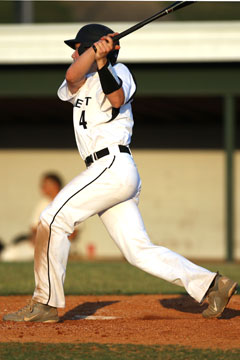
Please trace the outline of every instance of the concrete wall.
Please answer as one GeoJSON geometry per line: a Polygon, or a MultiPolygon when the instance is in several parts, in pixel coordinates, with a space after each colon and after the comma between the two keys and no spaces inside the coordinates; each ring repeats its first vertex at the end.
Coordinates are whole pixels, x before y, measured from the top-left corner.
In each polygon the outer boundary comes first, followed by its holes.
{"type": "MultiPolygon", "coordinates": [[[[143,216],[146,228],[153,243],[162,245],[191,258],[225,259],[225,212],[224,208],[225,196],[225,156],[223,151],[186,151],[134,150],[133,154],[142,178],[142,192],[139,206],[143,216]]],[[[75,150],[38,151],[0,150],[1,173],[0,184],[0,237],[6,243],[11,241],[15,236],[28,230],[30,217],[33,209],[40,196],[38,187],[40,175],[48,170],[56,171],[62,176],[66,183],[86,167],[75,150]]],[[[81,232],[79,241],[73,245],[73,250],[78,252],[87,257],[89,245],[93,245],[97,256],[102,257],[116,257],[121,255],[118,249],[110,238],[96,215],[86,221],[80,228],[81,232]]],[[[240,194],[239,190],[240,178],[240,153],[238,152],[235,157],[236,193],[236,220],[236,256],[240,260],[240,194]]]]}

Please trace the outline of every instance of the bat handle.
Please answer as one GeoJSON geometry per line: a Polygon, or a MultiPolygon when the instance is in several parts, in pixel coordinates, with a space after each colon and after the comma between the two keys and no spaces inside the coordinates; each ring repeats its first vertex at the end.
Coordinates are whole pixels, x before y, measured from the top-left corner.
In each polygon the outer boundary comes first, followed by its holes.
{"type": "Polygon", "coordinates": [[[114,43],[116,43],[119,39],[123,37],[122,34],[123,33],[120,33],[112,37],[114,43]]]}

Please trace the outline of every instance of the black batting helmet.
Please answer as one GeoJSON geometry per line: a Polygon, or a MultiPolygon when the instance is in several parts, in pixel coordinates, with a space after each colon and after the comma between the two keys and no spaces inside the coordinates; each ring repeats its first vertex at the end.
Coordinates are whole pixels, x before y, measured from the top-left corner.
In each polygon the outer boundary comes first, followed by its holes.
{"type": "MultiPolygon", "coordinates": [[[[78,31],[78,32],[75,38],[76,39],[65,40],[64,42],[73,49],[75,49],[75,45],[76,43],[80,43],[81,44],[78,50],[79,55],[80,55],[88,48],[92,46],[94,42],[98,41],[101,37],[107,35],[111,33],[114,33],[114,31],[106,26],[99,24],[89,24],[84,26],[78,31]]],[[[108,54],[108,58],[112,65],[115,64],[117,59],[119,50],[113,50],[108,54]]],[[[119,44],[119,41],[116,43],[119,44]]]]}

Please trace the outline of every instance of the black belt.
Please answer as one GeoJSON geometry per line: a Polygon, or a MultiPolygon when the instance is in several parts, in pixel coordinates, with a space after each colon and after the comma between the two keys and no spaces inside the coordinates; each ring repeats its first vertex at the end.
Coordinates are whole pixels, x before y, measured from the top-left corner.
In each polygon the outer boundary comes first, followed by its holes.
{"type": "MultiPolygon", "coordinates": [[[[95,161],[101,158],[110,154],[110,152],[108,148],[104,148],[104,149],[98,151],[86,157],[88,158],[85,159],[85,163],[87,167],[95,161]]],[[[118,144],[119,150],[120,152],[125,153],[132,154],[127,146],[119,145],[118,144]]]]}

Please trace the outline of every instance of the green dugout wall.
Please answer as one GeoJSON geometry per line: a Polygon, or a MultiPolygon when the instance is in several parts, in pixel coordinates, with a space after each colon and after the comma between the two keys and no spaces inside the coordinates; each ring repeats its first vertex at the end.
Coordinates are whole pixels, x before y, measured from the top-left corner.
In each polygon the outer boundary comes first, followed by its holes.
{"type": "MultiPolygon", "coordinates": [[[[138,85],[136,99],[145,99],[146,103],[152,104],[150,99],[155,98],[154,107],[148,108],[149,118],[161,110],[161,103],[157,100],[164,97],[168,99],[169,107],[173,106],[170,99],[178,99],[178,103],[187,98],[193,99],[199,97],[219,100],[221,116],[223,122],[222,143],[226,153],[226,169],[225,173],[226,179],[226,259],[230,261],[234,260],[234,151],[240,146],[239,135],[240,71],[240,63],[203,63],[185,64],[128,64],[136,79],[138,85]]],[[[1,65],[0,70],[0,100],[3,111],[1,115],[1,148],[17,148],[22,146],[14,142],[14,137],[9,137],[9,130],[18,113],[18,104],[23,100],[30,105],[32,101],[36,102],[41,98],[51,101],[56,98],[56,90],[62,81],[67,65],[1,65]]],[[[30,147],[27,138],[24,138],[25,147],[30,147]]],[[[188,102],[184,103],[188,106],[188,102]]]]}

